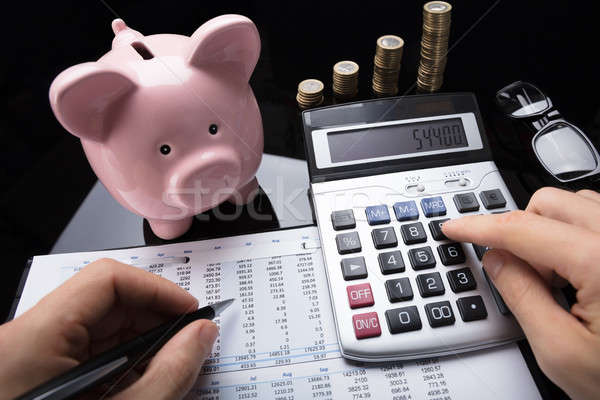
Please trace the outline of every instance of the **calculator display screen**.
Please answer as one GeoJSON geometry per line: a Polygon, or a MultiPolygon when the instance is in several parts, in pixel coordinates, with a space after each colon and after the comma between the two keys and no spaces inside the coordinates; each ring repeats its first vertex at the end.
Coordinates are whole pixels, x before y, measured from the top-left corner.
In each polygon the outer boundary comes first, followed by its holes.
{"type": "Polygon", "coordinates": [[[434,151],[455,148],[468,147],[467,139],[461,118],[450,118],[410,123],[379,126],[360,129],[352,129],[327,133],[327,138],[332,163],[398,155],[434,151]]]}

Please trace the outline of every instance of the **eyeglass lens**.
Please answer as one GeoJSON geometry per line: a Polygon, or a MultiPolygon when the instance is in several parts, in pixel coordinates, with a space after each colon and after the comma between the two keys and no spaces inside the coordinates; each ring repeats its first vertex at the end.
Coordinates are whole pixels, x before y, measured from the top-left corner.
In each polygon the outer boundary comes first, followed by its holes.
{"type": "Polygon", "coordinates": [[[533,145],[538,158],[552,174],[561,179],[566,180],[576,179],[595,170],[598,166],[598,162],[590,145],[577,129],[567,123],[559,122],[551,125],[539,133],[534,139],[533,145]]]}
{"type": "Polygon", "coordinates": [[[525,82],[516,82],[500,90],[496,96],[496,102],[504,113],[513,117],[520,118],[534,115],[551,107],[547,98],[539,89],[534,86],[525,82]]]}

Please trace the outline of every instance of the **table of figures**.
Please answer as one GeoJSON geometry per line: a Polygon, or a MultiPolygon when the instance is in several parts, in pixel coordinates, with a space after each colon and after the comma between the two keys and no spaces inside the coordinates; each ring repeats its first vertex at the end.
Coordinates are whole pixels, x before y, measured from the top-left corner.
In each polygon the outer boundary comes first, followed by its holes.
{"type": "Polygon", "coordinates": [[[196,384],[186,398],[203,400],[232,399],[393,399],[398,400],[419,399],[432,400],[506,398],[515,399],[536,399],[540,396],[517,346],[513,345],[461,355],[403,363],[365,364],[342,359],[339,349],[317,228],[308,227],[204,241],[140,248],[35,257],[16,315],[34,305],[42,296],[94,260],[105,256],[128,262],[171,280],[194,295],[202,305],[230,298],[236,301],[215,321],[220,327],[220,334],[196,384]]]}
{"type": "MultiPolygon", "coordinates": [[[[217,320],[221,333],[203,369],[203,374],[187,398],[208,400],[227,399],[353,399],[386,398],[398,400],[420,399],[439,400],[474,398],[506,398],[506,389],[494,382],[503,373],[491,368],[503,355],[502,350],[481,352],[471,357],[486,364],[490,370],[487,376],[474,365],[469,365],[470,355],[463,358],[430,359],[407,363],[389,363],[373,365],[348,361],[342,358],[338,346],[321,252],[314,252],[209,264],[199,269],[201,273],[191,276],[191,286],[197,288],[192,294],[209,303],[228,298],[236,298],[236,304],[217,320]],[[465,379],[472,384],[469,389],[464,387],[465,379]]],[[[521,371],[528,381],[529,391],[519,389],[508,398],[536,398],[537,392],[518,350],[513,345],[513,363],[521,366],[521,371]]],[[[524,380],[513,372],[509,386],[515,379],[524,380]]]]}

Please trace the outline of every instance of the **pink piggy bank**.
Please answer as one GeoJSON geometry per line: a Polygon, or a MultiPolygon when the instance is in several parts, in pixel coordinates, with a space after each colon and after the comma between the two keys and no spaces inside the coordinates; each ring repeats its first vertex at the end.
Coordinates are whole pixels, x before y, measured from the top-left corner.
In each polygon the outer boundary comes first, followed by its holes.
{"type": "Polygon", "coordinates": [[[144,36],[118,19],[111,24],[115,35],[111,50],[97,61],[76,65],[62,72],[52,83],[49,96],[53,111],[64,128],[79,138],[93,170],[112,195],[127,209],[148,219],[154,233],[164,239],[176,238],[188,230],[195,215],[212,208],[225,201],[241,204],[251,201],[258,190],[255,174],[261,161],[263,146],[262,120],[253,92],[248,82],[260,54],[260,39],[256,27],[248,18],[237,15],[223,15],[206,22],[190,37],[172,34],[144,36]]]}

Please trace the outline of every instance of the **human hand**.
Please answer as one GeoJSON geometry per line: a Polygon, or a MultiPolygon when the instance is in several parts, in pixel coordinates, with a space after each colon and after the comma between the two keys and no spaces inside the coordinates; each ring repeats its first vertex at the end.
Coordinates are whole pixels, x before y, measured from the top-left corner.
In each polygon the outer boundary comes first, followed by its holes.
{"type": "Polygon", "coordinates": [[[493,247],[483,257],[483,266],[521,326],[544,373],[574,399],[596,399],[600,390],[600,194],[589,190],[573,193],[552,188],[543,188],[533,195],[525,211],[514,211],[502,214],[479,216],[468,216],[444,223],[442,229],[446,236],[454,240],[493,247]],[[551,293],[551,285],[555,274],[567,280],[577,291],[577,301],[568,312],[557,303],[551,293]]]}
{"type": "MultiPolygon", "coordinates": [[[[172,282],[150,273],[107,258],[92,263],[45,297],[35,306],[14,320],[0,327],[0,399],[15,397],[83,362],[101,352],[130,339],[178,315],[196,310],[199,304],[195,298],[172,282]]],[[[132,384],[115,395],[115,399],[145,398],[180,399],[190,390],[198,375],[205,358],[209,355],[218,332],[216,325],[210,321],[200,320],[188,325],[167,342],[156,354],[140,376],[137,371],[132,371],[121,381],[132,384]]],[[[108,388],[100,388],[95,397],[107,394],[108,388]]]]}

